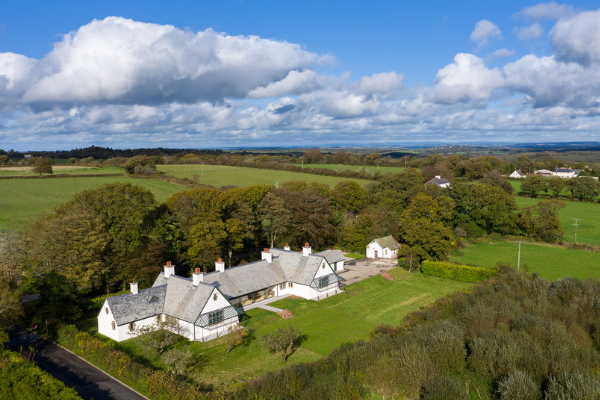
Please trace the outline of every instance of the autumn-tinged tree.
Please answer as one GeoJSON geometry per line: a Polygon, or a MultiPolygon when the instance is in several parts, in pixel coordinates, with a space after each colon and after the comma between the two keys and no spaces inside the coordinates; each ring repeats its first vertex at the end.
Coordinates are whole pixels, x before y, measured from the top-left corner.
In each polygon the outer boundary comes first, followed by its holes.
{"type": "Polygon", "coordinates": [[[336,184],[333,190],[332,195],[337,210],[341,212],[350,211],[354,213],[357,213],[369,204],[369,195],[367,191],[362,188],[359,184],[353,181],[343,181],[336,184]]]}
{"type": "Polygon", "coordinates": [[[356,216],[351,214],[345,216],[341,240],[343,246],[354,251],[363,252],[367,243],[376,238],[390,235],[396,235],[399,231],[399,226],[400,218],[398,214],[384,207],[369,207],[356,216]]]}
{"type": "Polygon", "coordinates": [[[332,163],[337,164],[347,164],[350,160],[350,154],[347,153],[341,150],[332,155],[332,163]]]}
{"type": "Polygon", "coordinates": [[[253,330],[249,328],[245,328],[238,323],[228,327],[228,335],[226,336],[227,348],[227,352],[230,353],[232,349],[243,344],[244,342],[249,336],[253,331],[253,330]]]}
{"type": "Polygon", "coordinates": [[[291,226],[292,220],[292,212],[287,208],[284,199],[272,193],[268,193],[261,201],[258,208],[263,231],[266,239],[270,242],[270,247],[274,247],[278,240],[282,237],[286,235],[291,226]]]}
{"type": "Polygon", "coordinates": [[[261,340],[270,351],[274,353],[278,353],[282,358],[283,362],[286,362],[288,357],[296,350],[302,337],[301,333],[295,326],[290,326],[286,328],[281,328],[271,333],[266,334],[261,337],[261,340]]]}
{"type": "Polygon", "coordinates": [[[311,149],[304,153],[303,158],[304,163],[311,164],[317,164],[322,163],[324,159],[324,155],[323,154],[320,150],[316,149],[311,149]]]}
{"type": "Polygon", "coordinates": [[[558,213],[559,209],[564,208],[567,204],[555,200],[550,201],[540,201],[537,205],[529,207],[524,207],[519,214],[519,225],[524,234],[533,239],[538,239],[547,242],[561,242],[564,236],[564,232],[562,228],[558,213]]]}
{"type": "Polygon", "coordinates": [[[52,166],[54,162],[52,159],[47,158],[43,158],[39,157],[41,158],[36,158],[33,164],[33,172],[38,173],[41,177],[42,173],[54,174],[53,173],[53,171],[52,166]]]}

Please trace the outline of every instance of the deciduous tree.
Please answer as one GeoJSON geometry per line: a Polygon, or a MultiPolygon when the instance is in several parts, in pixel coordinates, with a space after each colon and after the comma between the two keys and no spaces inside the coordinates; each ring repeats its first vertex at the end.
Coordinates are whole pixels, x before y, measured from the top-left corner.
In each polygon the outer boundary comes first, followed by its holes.
{"type": "Polygon", "coordinates": [[[266,334],[261,337],[261,340],[270,351],[274,353],[277,353],[281,356],[284,363],[286,362],[288,357],[296,350],[299,345],[299,341],[302,339],[302,335],[298,329],[292,325],[286,328],[281,328],[271,333],[266,334]]]}

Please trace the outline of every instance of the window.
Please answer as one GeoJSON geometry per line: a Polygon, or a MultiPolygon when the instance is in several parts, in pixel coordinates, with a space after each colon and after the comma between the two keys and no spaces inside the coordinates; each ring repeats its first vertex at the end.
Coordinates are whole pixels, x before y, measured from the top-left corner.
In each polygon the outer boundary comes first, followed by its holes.
{"type": "Polygon", "coordinates": [[[216,301],[217,301],[218,297],[218,294],[215,293],[213,296],[213,300],[216,301]]]}
{"type": "Polygon", "coordinates": [[[223,310],[220,310],[209,314],[209,325],[214,325],[219,323],[223,321],[224,317],[224,315],[223,310]]]}
{"type": "Polygon", "coordinates": [[[106,314],[110,313],[109,312],[109,310],[107,306],[105,309],[106,314]]]}
{"type": "Polygon", "coordinates": [[[293,283],[292,282],[288,282],[288,286],[289,288],[293,288],[293,283]]]}
{"type": "Polygon", "coordinates": [[[161,316],[159,315],[156,316],[157,323],[160,323],[161,321],[161,316]]]}
{"type": "Polygon", "coordinates": [[[165,315],[165,322],[167,322],[173,324],[177,323],[177,319],[176,318],[171,316],[165,315]]]}
{"type": "Polygon", "coordinates": [[[323,263],[321,267],[323,270],[325,267],[325,263],[323,263]]]}
{"type": "Polygon", "coordinates": [[[135,330],[135,326],[136,326],[135,322],[133,322],[129,324],[129,331],[133,331],[135,330]]]}
{"type": "Polygon", "coordinates": [[[329,285],[329,277],[327,276],[320,278],[318,282],[318,287],[320,288],[325,287],[329,285]]]}
{"type": "Polygon", "coordinates": [[[112,321],[111,324],[112,330],[116,330],[116,325],[114,321],[112,321]]]}
{"type": "Polygon", "coordinates": [[[284,288],[285,290],[286,285],[285,283],[281,283],[279,286],[279,289],[283,290],[284,288]]]}

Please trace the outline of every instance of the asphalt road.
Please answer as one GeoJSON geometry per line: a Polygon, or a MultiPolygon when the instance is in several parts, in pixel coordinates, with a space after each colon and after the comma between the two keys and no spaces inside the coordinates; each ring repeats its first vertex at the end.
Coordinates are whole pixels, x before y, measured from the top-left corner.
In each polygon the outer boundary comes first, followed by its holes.
{"type": "Polygon", "coordinates": [[[48,372],[55,378],[63,382],[68,386],[74,388],[83,399],[88,400],[145,400],[146,398],[138,394],[110,376],[57,345],[27,331],[20,330],[11,332],[11,339],[9,343],[12,348],[17,350],[21,347],[29,347],[35,349],[34,360],[40,368],[48,372]]]}

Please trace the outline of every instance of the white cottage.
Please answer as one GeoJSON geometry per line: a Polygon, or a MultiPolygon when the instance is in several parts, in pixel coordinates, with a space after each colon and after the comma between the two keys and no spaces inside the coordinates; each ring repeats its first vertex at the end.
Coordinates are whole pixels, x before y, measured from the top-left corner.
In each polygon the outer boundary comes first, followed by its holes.
{"type": "Polygon", "coordinates": [[[450,181],[441,177],[442,176],[435,176],[434,178],[426,182],[425,185],[435,185],[443,189],[446,188],[450,187],[450,181]]]}
{"type": "Polygon", "coordinates": [[[553,175],[562,178],[574,178],[578,176],[580,170],[576,170],[569,168],[557,168],[553,175]]]}
{"type": "Polygon", "coordinates": [[[523,179],[527,177],[526,174],[522,173],[521,170],[515,170],[508,176],[511,178],[523,179]]]}
{"type": "Polygon", "coordinates": [[[216,262],[214,272],[203,274],[198,268],[191,278],[184,278],[175,275],[173,266],[169,261],[157,278],[152,287],[138,292],[136,283],[131,283],[131,293],[113,297],[106,300],[98,317],[98,329],[100,333],[117,341],[126,340],[136,334],[136,328],[162,321],[169,321],[178,325],[182,335],[191,340],[206,341],[226,334],[229,327],[239,322],[239,316],[246,306],[271,298],[288,294],[317,300],[339,293],[339,281],[343,279],[337,275],[324,255],[312,254],[312,250],[307,242],[301,252],[293,252],[287,247],[283,250],[265,248],[259,261],[226,269],[221,259],[216,262]]]}
{"type": "Polygon", "coordinates": [[[367,258],[396,258],[401,245],[393,236],[390,235],[382,238],[375,239],[368,244],[366,248],[366,254],[367,258]]]}

